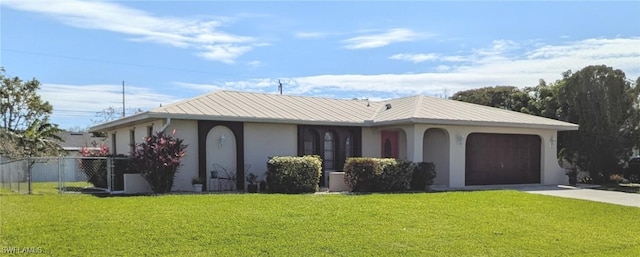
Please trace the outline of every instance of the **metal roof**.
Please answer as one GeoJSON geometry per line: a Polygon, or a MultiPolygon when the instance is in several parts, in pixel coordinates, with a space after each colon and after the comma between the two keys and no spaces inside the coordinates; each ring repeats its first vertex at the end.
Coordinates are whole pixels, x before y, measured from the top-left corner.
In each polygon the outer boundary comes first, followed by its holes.
{"type": "Polygon", "coordinates": [[[539,128],[562,130],[577,130],[578,125],[537,116],[453,100],[430,97],[420,95],[381,101],[351,100],[245,92],[229,91],[217,91],[193,98],[96,126],[91,130],[103,130],[128,124],[147,119],[160,118],[213,120],[300,124],[359,126],[371,126],[412,123],[422,123],[450,125],[470,125],[539,128]]]}

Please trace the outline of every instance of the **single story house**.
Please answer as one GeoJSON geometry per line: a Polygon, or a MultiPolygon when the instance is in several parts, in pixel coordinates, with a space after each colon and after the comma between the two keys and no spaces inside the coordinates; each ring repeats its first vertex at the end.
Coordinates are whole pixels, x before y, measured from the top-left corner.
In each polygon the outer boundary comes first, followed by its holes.
{"type": "Polygon", "coordinates": [[[67,157],[82,157],[80,150],[84,147],[92,151],[99,150],[101,146],[108,142],[107,138],[93,135],[92,133],[86,132],[81,132],[63,131],[55,134],[63,140],[59,144],[67,153],[67,157]]]}
{"type": "MultiPolygon", "coordinates": [[[[462,102],[419,95],[382,101],[350,100],[230,91],[218,91],[95,126],[90,130],[105,132],[110,136],[112,154],[128,154],[132,143],[138,143],[156,130],[177,131],[176,137],[182,138],[187,146],[187,152],[175,181],[173,191],[191,191],[191,179],[198,176],[209,176],[212,170],[222,171],[235,182],[235,187],[242,189],[246,186],[244,177],[250,172],[262,177],[266,169],[266,162],[270,156],[297,156],[313,154],[322,156],[324,173],[321,186],[327,185],[327,172],[341,170],[347,158],[353,156],[402,158],[416,162],[426,161],[435,163],[437,174],[434,184],[455,188],[476,185],[529,184],[556,184],[565,182],[566,178],[557,160],[557,131],[578,130],[578,125],[501,109],[462,102]]],[[[204,190],[219,189],[219,182],[207,182],[204,190]]]]}

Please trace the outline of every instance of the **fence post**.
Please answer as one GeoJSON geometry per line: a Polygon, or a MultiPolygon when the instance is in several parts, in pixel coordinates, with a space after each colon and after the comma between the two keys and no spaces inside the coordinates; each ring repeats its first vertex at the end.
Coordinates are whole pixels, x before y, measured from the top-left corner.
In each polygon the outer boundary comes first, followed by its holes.
{"type": "Polygon", "coordinates": [[[62,175],[62,170],[64,166],[63,161],[62,155],[59,155],[58,158],[58,194],[63,193],[62,175]]]}
{"type": "Polygon", "coordinates": [[[113,170],[115,166],[115,164],[113,160],[113,157],[106,157],[107,159],[107,190],[110,195],[113,187],[112,184],[114,180],[113,176],[113,170]]]}
{"type": "Polygon", "coordinates": [[[30,156],[28,159],[27,174],[27,180],[28,194],[32,194],[32,178],[31,173],[32,169],[33,159],[32,161],[30,156]]]}
{"type": "MultiPolygon", "coordinates": [[[[20,187],[20,180],[22,179],[23,171],[21,168],[19,172],[17,175],[18,175],[17,178],[16,183],[17,181],[17,191],[20,195],[22,193],[20,187]]],[[[24,160],[23,158],[22,162],[24,160]]],[[[28,165],[28,162],[27,163],[28,165]]]]}

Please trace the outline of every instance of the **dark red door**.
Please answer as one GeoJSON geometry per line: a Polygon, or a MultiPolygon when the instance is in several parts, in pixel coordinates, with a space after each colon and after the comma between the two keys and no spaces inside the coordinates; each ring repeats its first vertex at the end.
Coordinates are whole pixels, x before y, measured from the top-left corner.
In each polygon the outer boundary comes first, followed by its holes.
{"type": "Polygon", "coordinates": [[[399,135],[398,131],[382,131],[381,134],[381,157],[388,158],[399,158],[399,135]]]}
{"type": "Polygon", "coordinates": [[[540,137],[533,135],[505,134],[477,133],[472,133],[467,138],[466,146],[465,179],[465,185],[472,185],[511,184],[529,184],[540,183],[541,172],[541,142],[540,137]]]}

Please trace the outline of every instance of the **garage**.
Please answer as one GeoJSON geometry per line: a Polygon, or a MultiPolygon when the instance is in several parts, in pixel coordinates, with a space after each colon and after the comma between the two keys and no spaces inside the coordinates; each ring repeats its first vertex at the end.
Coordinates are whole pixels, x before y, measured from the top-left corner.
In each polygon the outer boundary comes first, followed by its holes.
{"type": "Polygon", "coordinates": [[[479,133],[473,133],[468,135],[466,143],[465,180],[465,185],[486,185],[509,184],[531,184],[540,183],[541,179],[541,140],[539,136],[535,135],[509,134],[479,133]]]}

